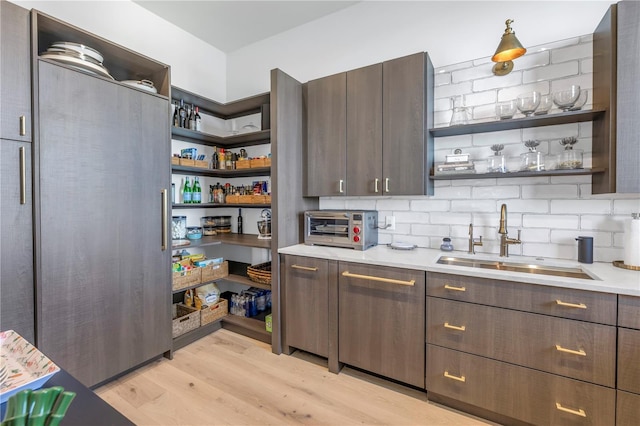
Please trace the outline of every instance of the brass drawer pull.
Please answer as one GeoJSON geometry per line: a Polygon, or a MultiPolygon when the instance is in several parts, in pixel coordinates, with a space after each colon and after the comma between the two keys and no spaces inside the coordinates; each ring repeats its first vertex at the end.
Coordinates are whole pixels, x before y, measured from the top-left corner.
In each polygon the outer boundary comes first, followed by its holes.
{"type": "Polygon", "coordinates": [[[587,418],[586,413],[583,409],[581,409],[575,410],[563,407],[560,403],[556,402],[556,408],[561,411],[569,413],[578,416],[587,418]]]}
{"type": "Polygon", "coordinates": [[[294,264],[290,266],[293,269],[297,269],[306,271],[310,271],[314,272],[318,271],[318,268],[316,267],[308,267],[294,264]]]}
{"type": "Polygon", "coordinates": [[[457,376],[449,374],[448,370],[444,372],[444,377],[454,380],[462,382],[466,382],[466,380],[465,376],[457,376]]]}
{"type": "Polygon", "coordinates": [[[587,305],[583,303],[576,304],[572,303],[562,302],[560,299],[556,300],[556,304],[560,306],[575,308],[583,309],[587,309],[587,305]]]}
{"type": "Polygon", "coordinates": [[[445,284],[444,287],[447,290],[457,291],[464,292],[466,291],[466,287],[460,287],[452,286],[448,284],[445,284]]]}
{"type": "Polygon", "coordinates": [[[466,330],[466,326],[462,325],[463,326],[458,326],[452,325],[445,321],[444,326],[446,328],[452,329],[460,331],[464,331],[466,330]]]}
{"type": "Polygon", "coordinates": [[[415,286],[415,280],[406,281],[374,276],[363,275],[357,274],[353,274],[347,271],[346,271],[341,274],[346,277],[356,278],[369,280],[382,282],[401,285],[411,286],[415,286]]]}
{"type": "Polygon", "coordinates": [[[585,351],[583,349],[575,350],[564,348],[561,346],[556,344],[556,348],[558,351],[567,353],[581,356],[585,356],[587,355],[585,351]]]}

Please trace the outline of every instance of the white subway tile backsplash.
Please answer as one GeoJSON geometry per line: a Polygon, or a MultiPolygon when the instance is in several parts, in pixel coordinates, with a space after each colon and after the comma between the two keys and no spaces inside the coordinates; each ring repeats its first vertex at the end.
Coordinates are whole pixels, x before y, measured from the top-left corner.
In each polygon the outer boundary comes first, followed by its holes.
{"type": "Polygon", "coordinates": [[[551,93],[558,91],[568,89],[570,86],[575,84],[580,85],[581,89],[593,89],[593,74],[582,74],[578,75],[572,76],[551,81],[551,93]]]}
{"type": "Polygon", "coordinates": [[[377,199],[376,209],[379,210],[402,211],[406,211],[410,210],[410,200],[406,199],[396,198],[390,199],[377,199]]]}
{"type": "MultiPolygon", "coordinates": [[[[517,129],[500,132],[494,132],[473,134],[473,146],[484,146],[489,147],[495,144],[505,144],[521,143],[521,129],[517,129]]],[[[487,156],[492,155],[493,151],[487,149],[487,156]]],[[[495,108],[494,110],[494,116],[495,114],[495,108]]]]}
{"type": "Polygon", "coordinates": [[[591,58],[587,58],[589,59],[584,59],[580,61],[580,73],[583,74],[588,74],[593,72],[593,59],[591,58]]]}
{"type": "Polygon", "coordinates": [[[492,68],[494,64],[491,59],[492,56],[488,56],[480,58],[479,58],[472,61],[472,65],[475,67],[481,67],[486,65],[487,64],[491,64],[491,68],[492,68]]]}
{"type": "Polygon", "coordinates": [[[450,98],[443,98],[441,99],[436,99],[434,102],[434,110],[435,112],[439,112],[446,111],[451,112],[452,108],[452,103],[450,98]]]}
{"type": "Polygon", "coordinates": [[[523,227],[536,228],[566,229],[578,229],[580,219],[578,215],[556,215],[528,214],[524,214],[522,219],[523,227]]]}
{"type": "Polygon", "coordinates": [[[585,214],[611,214],[612,204],[610,200],[551,200],[551,214],[566,214],[570,213],[585,214]]]}
{"type": "Polygon", "coordinates": [[[481,105],[491,104],[495,104],[497,101],[497,90],[490,90],[489,91],[479,92],[469,94],[465,96],[465,106],[469,107],[473,107],[481,105]]]}
{"type": "Polygon", "coordinates": [[[572,123],[570,124],[566,124],[550,126],[537,127],[533,128],[523,129],[523,140],[527,140],[531,139],[538,140],[551,140],[558,141],[563,138],[573,136],[578,137],[578,123],[572,123]]]}
{"type": "Polygon", "coordinates": [[[550,183],[555,185],[556,184],[560,185],[567,184],[591,184],[591,175],[577,175],[575,176],[551,176],[550,183]]]}
{"type": "Polygon", "coordinates": [[[451,213],[435,212],[430,214],[431,224],[452,225],[459,224],[467,224],[471,223],[471,215],[468,213],[451,213]]]}
{"type": "Polygon", "coordinates": [[[445,200],[429,199],[427,200],[412,200],[410,206],[411,211],[422,212],[441,212],[450,210],[450,200],[445,200]]]}
{"type": "Polygon", "coordinates": [[[580,230],[594,230],[614,232],[623,232],[624,228],[624,222],[619,216],[597,215],[582,215],[580,218],[580,230]]]}
{"type": "Polygon", "coordinates": [[[550,244],[530,243],[522,244],[523,248],[522,254],[526,256],[547,258],[568,259],[577,259],[577,251],[576,247],[565,245],[550,244]]]}
{"type": "Polygon", "coordinates": [[[450,187],[435,188],[434,192],[437,199],[448,199],[452,200],[457,199],[469,199],[471,196],[471,186],[450,187]]]}
{"type": "MultiPolygon", "coordinates": [[[[592,135],[593,126],[592,122],[586,122],[584,123],[579,123],[579,137],[582,138],[586,138],[591,139],[592,135]]],[[[581,146],[577,148],[585,148],[581,146]]]]}
{"type": "Polygon", "coordinates": [[[413,235],[430,236],[437,236],[441,235],[448,236],[450,231],[448,225],[434,225],[420,224],[416,224],[411,227],[411,232],[413,235]]]}
{"type": "Polygon", "coordinates": [[[640,194],[634,194],[639,198],[633,199],[617,199],[613,201],[613,214],[618,215],[622,215],[626,217],[630,217],[631,213],[640,213],[640,194]]]}
{"type": "Polygon", "coordinates": [[[479,200],[487,200],[519,198],[520,196],[520,186],[508,186],[500,185],[498,186],[474,187],[472,190],[472,198],[479,200]]]}
{"type": "Polygon", "coordinates": [[[454,212],[490,212],[495,211],[496,207],[495,208],[496,202],[493,200],[473,199],[471,200],[455,200],[451,201],[451,211],[454,212]]]}
{"type": "Polygon", "coordinates": [[[521,240],[527,244],[532,243],[549,243],[550,239],[551,229],[523,229],[521,232],[521,240]]]}
{"type": "Polygon", "coordinates": [[[625,234],[623,233],[613,233],[614,237],[613,246],[619,248],[624,248],[625,238],[625,234]]]}
{"type": "MultiPolygon", "coordinates": [[[[430,223],[429,218],[429,213],[421,212],[395,212],[394,215],[396,219],[396,225],[403,224],[426,224],[430,223]]],[[[384,223],[384,218],[380,218],[380,222],[384,223]]]]}
{"type": "Polygon", "coordinates": [[[463,62],[435,68],[433,72],[437,74],[441,73],[448,72],[450,73],[457,70],[467,68],[473,66],[473,61],[465,61],[467,62],[463,62]]]}
{"type": "Polygon", "coordinates": [[[444,72],[440,73],[435,73],[434,78],[434,84],[436,87],[451,83],[451,73],[447,72],[444,72]]]}
{"type": "Polygon", "coordinates": [[[477,106],[473,108],[472,116],[473,120],[478,121],[492,121],[496,119],[495,106],[495,102],[494,104],[477,106]]]}
{"type": "Polygon", "coordinates": [[[547,50],[559,49],[564,47],[569,46],[575,45],[581,42],[580,36],[574,37],[562,40],[556,41],[542,45],[529,48],[529,52],[538,51],[542,49],[547,50]]]}
{"type": "Polygon", "coordinates": [[[549,51],[544,51],[540,52],[529,53],[514,61],[514,68],[521,70],[527,70],[532,68],[544,66],[549,65],[550,61],[550,56],[549,51]]]}
{"type": "Polygon", "coordinates": [[[582,230],[551,230],[551,243],[569,245],[575,244],[577,247],[577,242],[574,240],[579,236],[593,237],[593,241],[594,247],[611,247],[612,243],[612,234],[608,232],[588,231],[582,230]]]}
{"type": "Polygon", "coordinates": [[[516,213],[530,213],[549,214],[549,201],[541,199],[530,200],[522,199],[514,199],[512,200],[508,200],[507,204],[508,208],[508,211],[516,213]]]}
{"type": "Polygon", "coordinates": [[[445,127],[449,126],[450,120],[451,122],[452,111],[450,110],[444,110],[446,111],[434,112],[434,127],[445,127]]]}
{"type": "Polygon", "coordinates": [[[484,179],[467,179],[453,180],[451,186],[454,187],[462,187],[469,186],[473,187],[480,186],[492,186],[496,185],[496,179],[488,178],[484,179]]]}
{"type": "Polygon", "coordinates": [[[577,61],[566,62],[558,64],[535,68],[523,72],[522,80],[524,84],[535,82],[549,80],[579,75],[579,62],[577,61]]]}
{"type": "Polygon", "coordinates": [[[453,149],[471,147],[472,145],[472,135],[462,135],[458,136],[452,136],[448,137],[438,138],[437,143],[437,150],[448,150],[451,152],[453,149]]]}
{"type": "Polygon", "coordinates": [[[472,84],[471,82],[461,82],[463,83],[451,84],[447,85],[439,86],[434,90],[434,95],[435,99],[445,98],[460,95],[466,94],[471,92],[472,84]]]}
{"type": "Polygon", "coordinates": [[[346,209],[346,202],[345,198],[329,197],[320,198],[319,209],[327,210],[332,209],[346,209]]]}
{"type": "Polygon", "coordinates": [[[369,198],[349,198],[345,200],[345,208],[352,210],[376,210],[376,200],[369,198]]]}
{"type": "Polygon", "coordinates": [[[578,199],[578,185],[563,184],[543,185],[522,185],[522,198],[527,199],[578,199]]]}
{"type": "Polygon", "coordinates": [[[391,242],[400,242],[404,243],[413,244],[419,247],[425,248],[429,248],[430,244],[431,238],[427,236],[407,235],[397,235],[393,237],[393,241],[384,244],[388,244],[391,242]]]}
{"type": "MultiPolygon", "coordinates": [[[[503,88],[498,90],[498,101],[500,102],[512,100],[516,100],[518,95],[529,92],[536,91],[542,94],[548,94],[550,90],[550,83],[547,81],[543,81],[539,82],[535,82],[530,84],[523,85],[519,85],[514,87],[503,88]]],[[[515,112],[518,114],[520,112],[515,112]]]]}
{"type": "Polygon", "coordinates": [[[621,248],[616,248],[594,247],[594,261],[603,262],[612,262],[616,260],[620,260],[624,259],[624,250],[621,248]]]}
{"type": "Polygon", "coordinates": [[[554,63],[569,61],[577,59],[592,58],[592,54],[593,46],[592,42],[586,42],[562,48],[555,49],[551,51],[551,62],[554,63]]]}
{"type": "Polygon", "coordinates": [[[491,77],[493,76],[492,67],[484,66],[475,66],[477,67],[472,67],[455,71],[451,73],[453,83],[457,83],[465,81],[476,80],[482,78],[491,77]]]}
{"type": "MultiPolygon", "coordinates": [[[[521,72],[512,71],[511,73],[505,76],[494,76],[473,81],[473,91],[482,91],[502,88],[514,86],[522,84],[522,76],[521,72]]],[[[466,84],[471,84],[470,82],[466,84]]]]}

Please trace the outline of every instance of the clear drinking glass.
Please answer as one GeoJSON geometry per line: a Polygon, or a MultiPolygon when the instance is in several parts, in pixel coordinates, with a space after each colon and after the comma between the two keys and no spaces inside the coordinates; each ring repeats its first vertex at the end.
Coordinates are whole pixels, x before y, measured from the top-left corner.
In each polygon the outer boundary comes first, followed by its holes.
{"type": "Polygon", "coordinates": [[[534,91],[518,95],[516,102],[518,110],[526,116],[531,116],[536,110],[540,103],[540,92],[534,91]]]}
{"type": "MultiPolygon", "coordinates": [[[[553,101],[558,107],[564,111],[567,111],[571,109],[579,98],[581,90],[579,85],[572,85],[569,89],[556,92],[553,95],[553,101]]],[[[585,100],[586,103],[586,97],[585,100]]]]}
{"type": "Polygon", "coordinates": [[[516,111],[516,103],[513,99],[509,101],[503,102],[496,104],[496,115],[500,120],[511,119],[514,115],[516,111]]]}
{"type": "Polygon", "coordinates": [[[539,105],[533,114],[538,115],[546,115],[553,105],[553,100],[552,95],[548,94],[546,94],[541,96],[539,105]]]}
{"type": "Polygon", "coordinates": [[[450,122],[450,126],[464,125],[468,124],[469,118],[469,114],[468,110],[464,105],[464,95],[460,95],[451,98],[453,105],[453,111],[452,116],[450,122]]]}

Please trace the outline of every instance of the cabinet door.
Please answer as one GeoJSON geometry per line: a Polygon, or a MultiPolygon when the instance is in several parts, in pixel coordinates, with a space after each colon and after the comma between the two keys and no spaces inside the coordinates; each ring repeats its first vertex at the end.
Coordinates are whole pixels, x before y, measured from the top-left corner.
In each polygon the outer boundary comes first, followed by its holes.
{"type": "Polygon", "coordinates": [[[618,390],[617,393],[616,416],[616,426],[636,426],[640,417],[640,395],[626,392],[618,390]]]}
{"type": "Polygon", "coordinates": [[[425,346],[424,342],[425,322],[425,273],[420,271],[345,263],[339,263],[339,361],[392,379],[424,388],[425,346]]]}
{"type": "Polygon", "coordinates": [[[13,329],[30,342],[34,344],[34,302],[33,257],[31,161],[31,144],[0,139],[0,162],[1,166],[0,187],[0,242],[1,246],[0,259],[0,330],[13,329]]]}
{"type": "Polygon", "coordinates": [[[382,195],[382,73],[382,63],[347,72],[347,168],[348,196],[356,195],[363,196],[382,195]]]}
{"type": "Polygon", "coordinates": [[[308,82],[307,87],[307,192],[307,196],[328,196],[345,195],[348,188],[346,172],[346,72],[308,82]]]}
{"type": "Polygon", "coordinates": [[[425,54],[421,53],[383,62],[383,144],[382,161],[384,195],[414,195],[425,194],[428,176],[427,163],[427,145],[425,139],[427,120],[425,101],[427,93],[426,78],[426,62],[425,54]]]}
{"type": "Polygon", "coordinates": [[[329,351],[329,310],[328,306],[330,273],[329,272],[329,261],[295,256],[285,256],[284,261],[285,304],[286,314],[286,344],[321,356],[328,357],[329,351]]]}
{"type": "Polygon", "coordinates": [[[31,76],[30,33],[30,14],[28,10],[7,1],[0,1],[0,138],[22,141],[31,141],[31,76]]]}
{"type": "Polygon", "coordinates": [[[40,349],[86,385],[92,386],[171,349],[170,250],[162,249],[163,211],[161,191],[168,188],[170,180],[169,106],[167,99],[39,60],[39,156],[40,171],[39,210],[40,230],[36,245],[39,254],[38,295],[38,339],[40,349]]]}
{"type": "Polygon", "coordinates": [[[618,376],[617,387],[618,389],[640,394],[640,330],[636,330],[623,328],[618,328],[618,376]]]}

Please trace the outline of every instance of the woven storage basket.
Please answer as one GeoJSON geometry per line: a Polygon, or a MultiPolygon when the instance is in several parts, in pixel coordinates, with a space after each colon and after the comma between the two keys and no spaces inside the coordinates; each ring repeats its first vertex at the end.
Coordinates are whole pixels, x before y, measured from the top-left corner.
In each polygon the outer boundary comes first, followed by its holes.
{"type": "Polygon", "coordinates": [[[201,268],[194,268],[187,271],[183,271],[173,272],[172,283],[172,290],[176,291],[177,290],[195,285],[201,283],[201,268]]]}
{"type": "Polygon", "coordinates": [[[252,281],[263,284],[271,285],[271,262],[267,262],[255,265],[247,267],[247,274],[252,281]]]}
{"type": "Polygon", "coordinates": [[[202,281],[203,283],[220,279],[229,276],[228,269],[228,261],[224,261],[223,263],[211,265],[200,268],[202,271],[202,281]]]}
{"type": "Polygon", "coordinates": [[[228,313],[228,303],[226,299],[220,299],[218,302],[210,306],[203,306],[200,312],[200,322],[202,326],[206,325],[219,319],[227,315],[228,313]]]}
{"type": "Polygon", "coordinates": [[[175,338],[190,331],[200,327],[201,315],[195,308],[187,306],[183,304],[173,304],[172,337],[175,338]]]}

